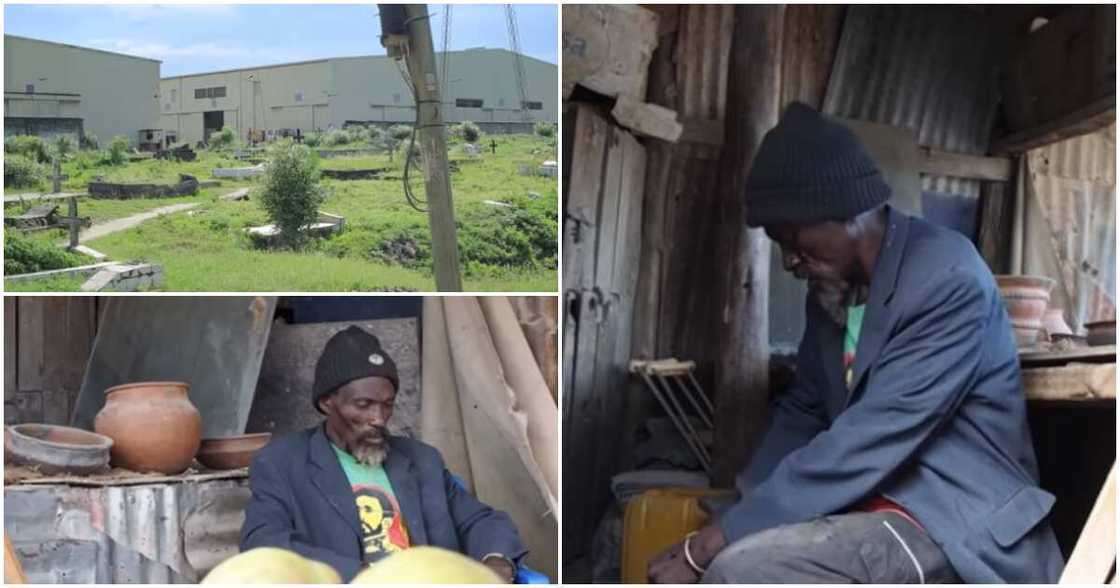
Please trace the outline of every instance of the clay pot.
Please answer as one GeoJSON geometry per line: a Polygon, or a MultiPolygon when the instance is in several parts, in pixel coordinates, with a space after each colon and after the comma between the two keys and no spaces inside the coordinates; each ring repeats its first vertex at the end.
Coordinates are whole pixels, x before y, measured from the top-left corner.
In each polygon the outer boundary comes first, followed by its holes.
{"type": "Polygon", "coordinates": [[[113,441],[106,436],[75,428],[43,424],[20,424],[5,429],[5,456],[8,463],[36,466],[42,474],[94,474],[108,470],[110,451],[113,441]]]}
{"type": "Polygon", "coordinates": [[[1056,283],[1053,279],[1040,276],[1010,275],[996,276],[996,280],[1009,315],[1017,343],[1021,347],[1034,346],[1043,327],[1042,318],[1047,309],[1051,291],[1056,283]]]}
{"type": "Polygon", "coordinates": [[[197,454],[198,461],[209,468],[217,470],[227,470],[248,467],[256,453],[268,444],[271,438],[271,433],[258,433],[203,440],[197,454]]]}
{"type": "Polygon", "coordinates": [[[1101,346],[1116,345],[1116,320],[1088,322],[1085,326],[1088,332],[1087,340],[1090,346],[1101,346]]]}
{"type": "Polygon", "coordinates": [[[1055,339],[1055,335],[1072,335],[1072,330],[1064,320],[1063,310],[1058,308],[1049,308],[1044,313],[1041,320],[1042,324],[1042,328],[1045,332],[1048,339],[1052,341],[1055,339]]]}
{"type": "Polygon", "coordinates": [[[117,386],[107,390],[105,405],[95,418],[94,431],[112,438],[114,442],[111,452],[111,465],[141,472],[158,472],[170,475],[179,474],[188,468],[199,448],[201,435],[201,416],[188,397],[189,385],[181,382],[142,382],[117,386]]]}

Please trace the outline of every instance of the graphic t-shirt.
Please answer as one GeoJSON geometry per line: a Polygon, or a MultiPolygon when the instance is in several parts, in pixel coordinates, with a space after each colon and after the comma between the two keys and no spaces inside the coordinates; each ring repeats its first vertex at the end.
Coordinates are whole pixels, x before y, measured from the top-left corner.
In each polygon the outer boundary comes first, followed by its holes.
{"type": "Polygon", "coordinates": [[[865,305],[852,306],[848,308],[845,334],[844,339],[843,359],[844,377],[845,384],[850,388],[852,385],[852,378],[853,374],[852,367],[854,363],[864,315],[865,305]]]}
{"type": "Polygon", "coordinates": [[[363,561],[368,562],[376,561],[389,554],[410,548],[410,541],[397,500],[387,474],[382,466],[374,467],[359,463],[353,456],[332,444],[332,448],[336,454],[354,493],[358,513],[362,529],[363,561]]]}

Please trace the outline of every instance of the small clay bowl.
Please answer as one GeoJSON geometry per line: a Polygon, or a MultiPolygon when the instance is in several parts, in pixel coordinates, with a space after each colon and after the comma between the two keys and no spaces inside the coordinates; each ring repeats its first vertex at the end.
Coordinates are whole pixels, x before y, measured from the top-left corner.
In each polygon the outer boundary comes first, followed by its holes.
{"type": "Polygon", "coordinates": [[[1088,323],[1084,326],[1088,329],[1087,341],[1090,346],[1107,346],[1116,344],[1116,321],[1099,321],[1088,323]]]}
{"type": "Polygon", "coordinates": [[[220,470],[228,470],[248,467],[256,453],[269,443],[272,433],[258,433],[235,436],[207,439],[203,439],[196,457],[200,463],[211,469],[220,470]]]}
{"type": "Polygon", "coordinates": [[[7,428],[5,438],[5,454],[10,457],[13,463],[34,466],[43,474],[70,474],[85,475],[104,472],[109,469],[110,450],[113,444],[112,439],[106,436],[76,428],[43,424],[19,424],[7,428]]]}

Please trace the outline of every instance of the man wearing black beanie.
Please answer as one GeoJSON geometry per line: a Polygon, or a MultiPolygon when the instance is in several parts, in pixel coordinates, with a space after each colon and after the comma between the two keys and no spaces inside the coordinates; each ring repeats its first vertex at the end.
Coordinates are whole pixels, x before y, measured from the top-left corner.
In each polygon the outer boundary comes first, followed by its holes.
{"type": "Polygon", "coordinates": [[[241,550],[277,546],[332,565],[347,582],[364,566],[412,546],[430,545],[460,552],[480,561],[508,581],[513,579],[518,561],[528,553],[509,516],[478,501],[449,473],[436,449],[419,441],[390,435],[387,429],[399,383],[396,365],[375,336],[353,325],[331,337],[317,362],[312,397],[314,408],[326,416],[324,424],[274,440],[255,457],[250,468],[251,497],[242,529],[241,550]]]}
{"type": "Polygon", "coordinates": [[[650,562],[649,575],[655,582],[768,583],[1054,583],[1064,564],[1047,518],[1055,498],[1041,488],[1020,385],[1017,348],[997,285],[972,243],[958,233],[903,214],[886,204],[891,193],[865,149],[846,127],[796,102],[763,140],[745,184],[747,225],[762,228],[781,249],[784,269],[808,281],[807,325],[800,345],[794,382],[774,403],[771,426],[738,483],[739,499],[707,525],[650,562]]]}

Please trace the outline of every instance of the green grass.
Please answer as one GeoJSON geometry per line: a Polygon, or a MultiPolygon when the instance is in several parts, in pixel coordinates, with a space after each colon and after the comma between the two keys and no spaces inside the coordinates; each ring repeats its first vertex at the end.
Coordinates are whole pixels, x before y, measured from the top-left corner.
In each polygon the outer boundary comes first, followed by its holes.
{"type": "Polygon", "coordinates": [[[36,280],[24,281],[12,283],[5,282],[5,292],[69,292],[78,291],[85,280],[80,278],[63,277],[62,276],[44,280],[36,280]]]}
{"type": "MultiPolygon", "coordinates": [[[[316,241],[308,251],[297,253],[254,249],[243,229],[269,222],[259,202],[223,202],[215,198],[241,186],[255,186],[255,181],[222,181],[222,186],[191,197],[132,200],[82,200],[78,212],[101,222],[176,203],[200,202],[194,211],[161,217],[134,228],[88,243],[114,260],[155,262],[164,265],[167,291],[306,291],[435,290],[426,214],[414,210],[406,203],[400,178],[403,172],[402,149],[390,163],[387,155],[320,159],[321,169],[389,168],[388,174],[398,179],[347,181],[323,179],[329,195],[320,210],[345,216],[347,229],[340,235],[316,241]],[[404,254],[392,244],[405,244],[404,254]]],[[[556,139],[523,135],[497,136],[498,154],[460,162],[460,171],[451,174],[465,289],[482,291],[556,291],[557,189],[553,178],[517,175],[518,165],[556,158],[556,139]],[[489,205],[487,201],[515,203],[514,208],[489,205]]],[[[200,150],[200,161],[185,163],[141,161],[114,168],[105,177],[114,181],[174,181],[179,173],[191,173],[204,180],[214,166],[237,167],[247,164],[200,150]]],[[[418,196],[423,197],[422,171],[417,170],[411,185],[418,196]]],[[[468,160],[460,145],[453,143],[449,151],[452,160],[468,160]]],[[[69,185],[90,170],[74,169],[64,190],[85,189],[69,185]]],[[[35,234],[34,239],[62,239],[63,231],[35,234]]]]}

